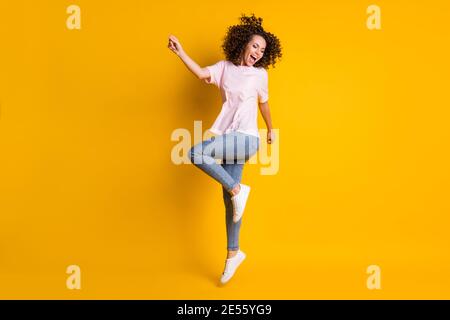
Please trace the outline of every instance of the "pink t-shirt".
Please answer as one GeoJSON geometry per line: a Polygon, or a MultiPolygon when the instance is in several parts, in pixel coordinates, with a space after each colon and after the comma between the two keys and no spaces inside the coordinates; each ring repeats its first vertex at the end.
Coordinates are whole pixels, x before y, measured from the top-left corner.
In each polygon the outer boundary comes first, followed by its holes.
{"type": "Polygon", "coordinates": [[[258,126],[257,127],[258,102],[263,103],[268,101],[268,72],[263,68],[258,68],[251,66],[236,66],[232,62],[225,60],[221,60],[214,64],[206,67],[210,71],[211,77],[209,81],[205,79],[206,83],[215,85],[220,89],[223,103],[221,111],[209,131],[215,134],[224,134],[235,131],[241,132],[259,137],[258,126]]]}

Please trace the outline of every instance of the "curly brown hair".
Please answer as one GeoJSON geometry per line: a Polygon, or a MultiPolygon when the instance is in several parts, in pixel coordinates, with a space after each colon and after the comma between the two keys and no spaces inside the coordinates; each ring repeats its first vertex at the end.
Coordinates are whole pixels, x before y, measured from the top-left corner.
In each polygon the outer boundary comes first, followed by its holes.
{"type": "Polygon", "coordinates": [[[224,52],[226,59],[236,65],[240,65],[240,58],[246,47],[254,35],[262,36],[266,42],[266,46],[263,57],[255,63],[254,67],[262,67],[266,69],[270,66],[275,67],[275,63],[282,57],[282,48],[279,39],[273,34],[264,30],[262,24],[263,19],[254,15],[248,16],[242,14],[240,18],[240,24],[228,27],[228,31],[223,40],[222,48],[224,52]]]}

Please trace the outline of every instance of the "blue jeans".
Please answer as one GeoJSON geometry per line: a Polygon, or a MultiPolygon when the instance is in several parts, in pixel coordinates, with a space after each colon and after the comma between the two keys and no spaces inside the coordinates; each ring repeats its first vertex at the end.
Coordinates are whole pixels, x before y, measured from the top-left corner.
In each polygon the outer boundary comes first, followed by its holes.
{"type": "Polygon", "coordinates": [[[219,182],[222,186],[226,217],[227,245],[227,250],[235,250],[239,249],[239,234],[242,221],[242,217],[237,223],[233,223],[233,209],[230,192],[241,180],[244,163],[259,150],[259,137],[239,132],[232,132],[218,136],[214,136],[209,139],[194,145],[189,151],[190,161],[197,167],[219,182]],[[216,164],[215,159],[223,160],[221,164],[216,164]]]}

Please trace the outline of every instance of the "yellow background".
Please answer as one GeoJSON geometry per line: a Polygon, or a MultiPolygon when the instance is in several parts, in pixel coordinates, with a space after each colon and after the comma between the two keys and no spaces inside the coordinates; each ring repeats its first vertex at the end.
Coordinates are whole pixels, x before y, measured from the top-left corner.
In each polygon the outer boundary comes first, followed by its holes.
{"type": "MultiPolygon", "coordinates": [[[[413,1],[212,1],[11,1],[0,2],[0,298],[85,299],[109,298],[140,299],[331,299],[450,298],[449,104],[449,31],[450,5],[447,0],[413,1]],[[210,126],[221,109],[218,89],[197,80],[167,47],[169,33],[178,37],[187,53],[203,67],[224,58],[219,47],[228,25],[236,24],[241,13],[253,13],[264,18],[264,26],[282,40],[283,60],[273,69],[269,69],[269,95],[274,127],[280,129],[280,167],[277,175],[260,175],[261,165],[246,165],[242,181],[253,186],[241,230],[241,247],[249,256],[226,287],[217,286],[227,250],[221,186],[192,165],[173,165],[169,154],[176,143],[169,138],[175,128],[193,129],[194,120],[203,120],[203,130],[210,126]],[[66,289],[66,267],[73,264],[81,266],[81,291],[66,289]],[[366,8],[371,4],[380,5],[382,29],[370,31],[366,26],[366,8]],[[381,267],[381,290],[366,289],[366,267],[373,264],[381,267]],[[67,7],[72,3],[81,7],[81,30],[66,29],[67,7]]],[[[259,114],[260,128],[265,126],[259,114]]]]}

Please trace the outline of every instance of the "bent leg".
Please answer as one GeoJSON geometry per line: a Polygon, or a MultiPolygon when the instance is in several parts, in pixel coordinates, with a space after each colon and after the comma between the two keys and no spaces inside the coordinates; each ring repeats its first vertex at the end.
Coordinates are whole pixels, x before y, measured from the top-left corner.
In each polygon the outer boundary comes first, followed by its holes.
{"type": "Polygon", "coordinates": [[[231,157],[235,151],[235,146],[230,142],[234,136],[225,135],[220,136],[214,136],[207,140],[203,141],[192,147],[189,151],[190,160],[194,165],[206,173],[221,184],[229,193],[238,183],[222,166],[214,161],[217,159],[224,161],[227,157],[231,157]]]}

